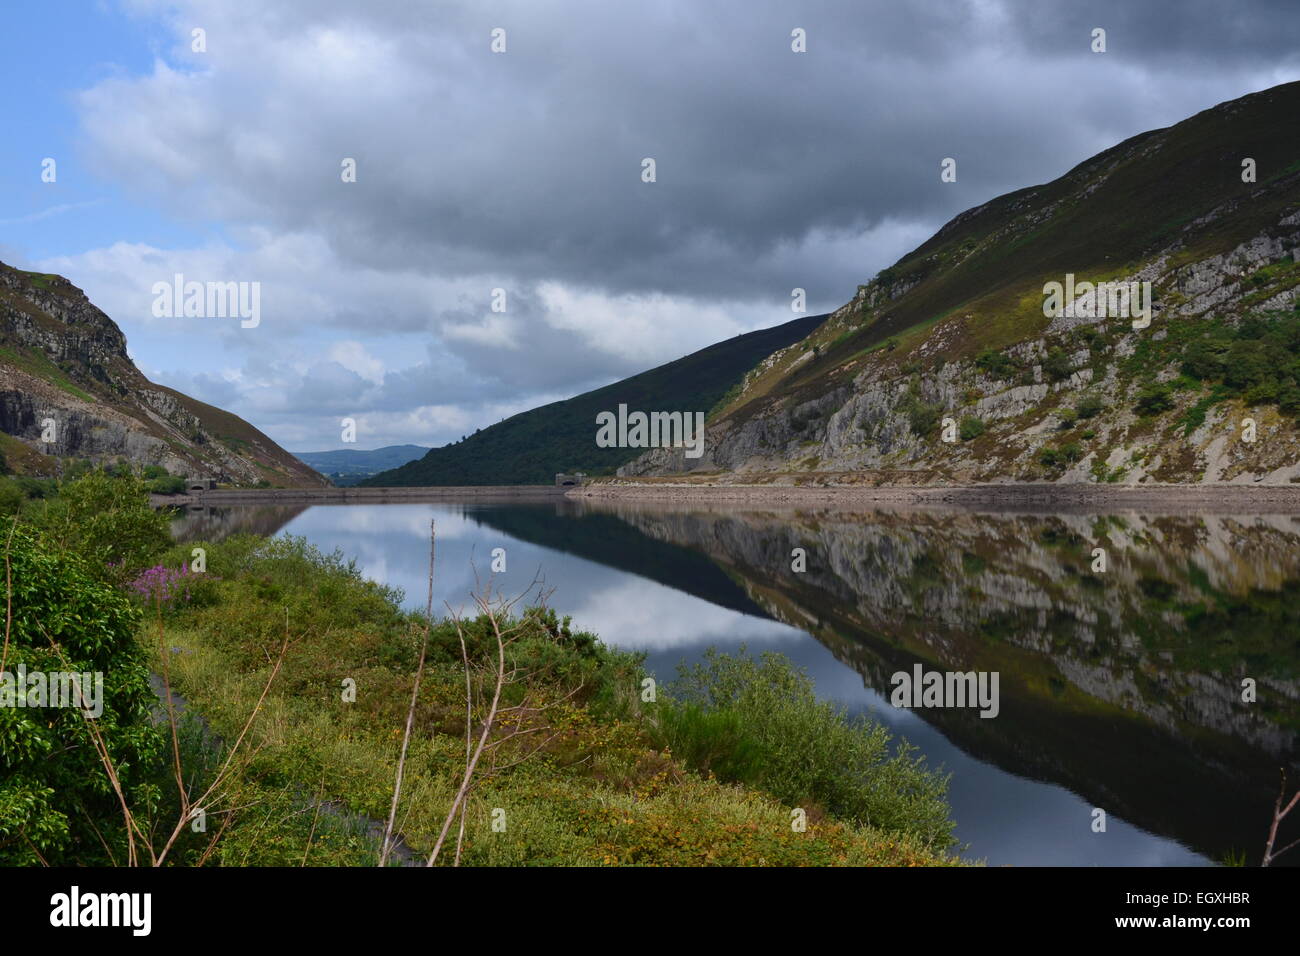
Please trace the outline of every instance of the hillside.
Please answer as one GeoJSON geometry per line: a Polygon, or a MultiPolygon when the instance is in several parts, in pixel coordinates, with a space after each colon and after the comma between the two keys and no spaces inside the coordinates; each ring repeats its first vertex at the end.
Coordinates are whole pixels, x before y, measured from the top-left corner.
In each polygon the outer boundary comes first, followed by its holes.
{"type": "Polygon", "coordinates": [[[371,450],[343,449],[314,452],[296,452],[294,456],[315,470],[331,479],[336,485],[345,486],[354,485],[365,478],[386,470],[396,468],[421,457],[430,450],[428,446],[404,444],[383,447],[371,450]]]}
{"type": "Polygon", "coordinates": [[[325,486],[328,482],[241,418],[148,380],[127,356],[125,338],[117,325],[64,277],[23,272],[0,262],[0,451],[9,470],[34,475],[57,475],[61,460],[85,459],[98,463],[122,462],[161,465],[173,474],[209,476],[230,484],[296,487],[325,486]],[[53,442],[44,441],[45,421],[53,420],[53,442]]]}
{"type": "Polygon", "coordinates": [[[659,367],[575,397],[524,412],[482,430],[460,442],[431,450],[421,459],[364,480],[360,485],[381,486],[552,484],[556,472],[610,473],[637,455],[638,449],[598,447],[595,442],[597,413],[616,410],[621,402],[634,410],[707,411],[717,405],[751,368],[774,352],[804,338],[826,319],[826,315],[799,318],[775,327],[740,335],[659,367]]]}
{"type": "Polygon", "coordinates": [[[942,481],[1300,481],[1300,314],[1298,307],[1300,225],[1300,83],[1291,83],[1220,105],[1171,127],[1140,134],[1087,160],[1053,182],[1007,194],[957,216],[925,243],[879,274],[811,335],[751,372],[739,394],[710,418],[704,456],[693,461],[665,449],[650,451],[620,471],[637,476],[724,472],[741,479],[926,483],[942,481]],[[1066,283],[1070,274],[1076,282],[1151,282],[1150,327],[1135,329],[1130,317],[1089,315],[1077,307],[1051,317],[1044,314],[1045,283],[1066,283]],[[1255,182],[1242,181],[1245,159],[1255,163],[1255,182]]]}

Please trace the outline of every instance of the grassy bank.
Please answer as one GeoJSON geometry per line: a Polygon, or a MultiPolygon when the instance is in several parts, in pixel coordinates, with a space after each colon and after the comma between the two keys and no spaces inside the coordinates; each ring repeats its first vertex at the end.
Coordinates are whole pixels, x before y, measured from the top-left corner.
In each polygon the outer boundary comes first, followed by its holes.
{"type": "MultiPolygon", "coordinates": [[[[640,659],[608,648],[548,612],[529,610],[511,620],[520,631],[510,662],[531,678],[507,691],[508,703],[530,702],[494,739],[520,732],[493,753],[494,765],[474,787],[466,814],[464,864],[874,864],[921,865],[941,862],[951,836],[941,782],[909,756],[893,757],[881,729],[853,724],[813,698],[810,685],[782,658],[715,658],[679,699],[659,691],[654,702],[644,701],[640,659]],[[791,829],[795,806],[807,813],[806,832],[791,829]]],[[[260,820],[247,816],[222,840],[222,862],[299,863],[323,795],[374,821],[386,819],[423,633],[422,617],[402,612],[397,595],[365,580],[339,557],[322,555],[301,540],[243,538],[208,546],[208,579],[193,600],[164,616],[162,636],[174,684],[223,739],[233,739],[262,692],[287,625],[292,645],[249,739],[258,752],[245,771],[239,801],[280,808],[260,820]],[[356,701],[343,700],[348,679],[356,682],[356,701]]],[[[452,621],[432,625],[397,819],[405,842],[423,857],[435,844],[465,765],[466,686],[460,641],[452,621]]],[[[376,849],[354,831],[341,843],[312,843],[310,863],[372,862],[376,849]]],[[[490,661],[494,646],[487,617],[480,616],[464,625],[470,662],[490,661]]]]}
{"type": "MultiPolygon", "coordinates": [[[[401,595],[367,580],[339,555],[323,555],[302,540],[242,537],[204,545],[205,568],[193,571],[193,543],[150,556],[151,572],[127,571],[122,558],[88,542],[47,559],[82,569],[104,567],[104,593],[131,595],[130,649],[185,699],[174,753],[167,725],[130,724],[141,828],[164,842],[178,811],[202,823],[181,828],[166,863],[213,865],[374,865],[389,812],[409,858],[425,860],[448,829],[439,864],[480,865],[936,865],[954,862],[944,780],[874,724],[858,722],[815,698],[809,679],[779,655],[712,657],[672,687],[650,688],[638,657],[609,648],[546,609],[484,603],[491,613],[455,622],[403,610],[401,595]],[[468,748],[483,747],[462,813],[449,815],[465,775],[468,748]],[[393,812],[394,780],[405,745],[401,794],[393,812]],[[504,677],[493,714],[498,662],[504,677]],[[183,784],[177,788],[171,768],[179,760],[183,784]]],[[[99,837],[78,831],[45,840],[43,856],[56,862],[96,862],[109,851],[121,863],[127,841],[108,800],[94,810],[99,837]]],[[[0,795],[0,853],[22,854],[22,822],[0,795]]],[[[122,517],[104,524],[140,558],[152,536],[127,535],[122,517]]],[[[67,516],[33,519],[32,549],[54,528],[70,529],[67,516]]],[[[70,722],[62,745],[86,752],[84,731],[70,722]]],[[[79,815],[50,792],[50,814],[79,815]]],[[[0,761],[14,759],[0,734],[0,761]]]]}

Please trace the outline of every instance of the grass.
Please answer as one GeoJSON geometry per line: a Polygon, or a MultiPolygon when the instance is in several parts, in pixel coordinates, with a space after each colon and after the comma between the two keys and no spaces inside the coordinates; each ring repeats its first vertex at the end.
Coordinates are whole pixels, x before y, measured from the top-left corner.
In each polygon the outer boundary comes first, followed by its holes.
{"type": "MultiPolygon", "coordinates": [[[[470,798],[464,863],[480,865],[928,865],[950,863],[951,830],[941,780],[875,726],[853,721],[813,699],[807,679],[788,663],[717,658],[717,680],[697,679],[694,688],[733,686],[737,676],[764,676],[759,689],[720,708],[684,691],[642,702],[640,658],[610,649],[549,613],[530,617],[514,662],[539,675],[531,690],[548,700],[546,745],[518,765],[484,777],[470,798]],[[807,812],[806,833],[790,827],[794,808],[807,812]]],[[[364,580],[353,565],[297,540],[240,537],[207,545],[209,574],[190,602],[163,615],[161,641],[147,627],[141,636],[152,648],[167,647],[173,683],[222,739],[232,739],[264,685],[270,649],[282,641],[286,620],[294,643],[252,734],[256,756],[240,778],[240,802],[256,801],[258,811],[239,815],[221,841],[217,863],[296,864],[306,851],[313,863],[370,863],[376,856],[363,820],[382,820],[388,812],[400,736],[417,660],[419,616],[401,611],[399,594],[364,580]],[[323,839],[305,846],[323,803],[333,807],[323,839]],[[339,689],[345,676],[356,681],[356,701],[345,703],[339,689]]],[[[464,762],[465,680],[455,628],[442,620],[433,624],[398,819],[406,843],[427,854],[437,836],[464,762]]],[[[471,660],[489,648],[482,619],[466,626],[471,660]]],[[[173,565],[189,555],[189,543],[166,559],[173,565]]],[[[525,755],[503,751],[502,765],[525,755]]]]}
{"type": "Polygon", "coordinates": [[[95,402],[96,398],[75,385],[58,367],[42,354],[13,348],[8,346],[0,346],[0,360],[50,384],[86,402],[95,402]]]}

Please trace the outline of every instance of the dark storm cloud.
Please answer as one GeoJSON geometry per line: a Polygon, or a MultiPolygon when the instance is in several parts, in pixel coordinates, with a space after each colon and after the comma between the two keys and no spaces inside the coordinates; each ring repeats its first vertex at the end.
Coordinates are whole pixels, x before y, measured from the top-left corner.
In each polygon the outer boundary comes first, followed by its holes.
{"type": "MultiPolygon", "coordinates": [[[[354,404],[395,414],[451,403],[472,418],[472,409],[578,391],[650,367],[746,329],[787,318],[790,289],[805,288],[813,310],[830,309],[957,213],[1007,191],[1049,180],[1123,139],[1257,89],[1300,77],[1300,16],[1282,2],[958,2],[718,0],[416,3],[409,0],[127,0],[145,15],[169,18],[177,44],[148,76],[105,79],[81,98],[91,161],[122,185],[183,215],[216,219],[242,240],[251,277],[264,279],[276,311],[258,336],[227,336],[249,359],[238,379],[269,393],[257,406],[309,418],[324,405],[354,404]],[[385,372],[321,368],[317,382],[302,382],[303,369],[332,357],[301,355],[296,325],[365,342],[385,372]],[[393,361],[402,336],[432,346],[412,364],[393,361]],[[187,38],[195,23],[208,30],[208,53],[191,55],[187,38]],[[489,311],[491,289],[500,285],[513,299],[504,316],[489,311]],[[507,53],[490,53],[490,30],[507,29],[507,53]],[[957,159],[958,182],[940,183],[940,161],[957,159]],[[358,182],[340,182],[342,158],[358,160],[358,182]],[[1092,28],[1107,30],[1107,53],[1090,52],[1092,28]],[[794,28],[806,29],[808,53],[790,51],[794,28]],[[641,182],[642,158],[656,160],[657,183],[641,182]]],[[[105,285],[132,269],[130,248],[100,259],[105,285]]],[[[195,270],[222,258],[192,254],[195,270]]]]}
{"type": "Polygon", "coordinates": [[[1151,100],[1129,71],[1196,70],[1198,82],[1160,95],[1161,121],[1206,105],[1204,66],[1258,66],[1260,48],[1294,60],[1297,18],[1278,4],[1109,3],[1081,11],[1064,2],[1010,4],[788,3],[724,0],[705,4],[500,4],[453,9],[397,5],[283,4],[251,22],[261,45],[274,52],[333,29],[360,40],[360,61],[320,64],[334,78],[314,85],[288,52],[258,68],[280,84],[269,102],[249,101],[247,83],[221,81],[240,53],[213,52],[214,78],[172,101],[189,115],[157,126],[191,130],[185,150],[200,154],[208,199],[272,228],[322,233],[345,260],[375,268],[423,268],[448,276],[502,273],[521,281],[553,279],[609,290],[733,297],[845,282],[797,253],[815,229],[848,237],[892,218],[939,222],[997,192],[1044,180],[1148,124],[1151,100]],[[1107,26],[1111,52],[1099,57],[1087,49],[1093,25],[1107,26]],[[342,156],[358,158],[359,183],[344,188],[336,171],[342,156]],[[958,157],[959,183],[945,189],[938,181],[939,161],[958,157]],[[487,34],[494,25],[507,29],[508,52],[490,54],[487,34]],[[649,155],[658,163],[656,184],[640,182],[640,162],[649,155]],[[808,30],[808,54],[790,52],[790,30],[808,30]]]}

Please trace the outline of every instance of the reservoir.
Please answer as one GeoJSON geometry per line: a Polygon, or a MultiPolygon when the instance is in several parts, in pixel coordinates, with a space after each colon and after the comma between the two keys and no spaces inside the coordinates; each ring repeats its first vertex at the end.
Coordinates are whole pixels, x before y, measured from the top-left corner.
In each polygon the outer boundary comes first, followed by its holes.
{"type": "Polygon", "coordinates": [[[185,512],[173,529],[184,540],[213,539],[241,531],[302,536],[326,553],[338,549],[377,582],[403,589],[408,607],[425,607],[429,522],[437,522],[434,611],[468,611],[477,581],[504,595],[546,592],[548,604],[608,644],[645,653],[647,668],[662,685],[711,647],[723,652],[780,652],[808,671],[821,697],[883,723],[950,775],[949,800],[964,855],[994,865],[1218,865],[1263,847],[1281,767],[1299,780],[1300,668],[1300,521],[1293,515],[1026,514],[902,508],[825,509],[588,500],[554,496],[538,500],[470,499],[382,504],[230,505],[185,512]],[[892,675],[924,671],[997,673],[999,705],[992,720],[970,707],[901,709],[890,705],[892,675]],[[505,572],[492,573],[493,550],[504,549],[505,572]],[[1094,571],[1096,548],[1106,550],[1105,572],[1094,571]]]}

